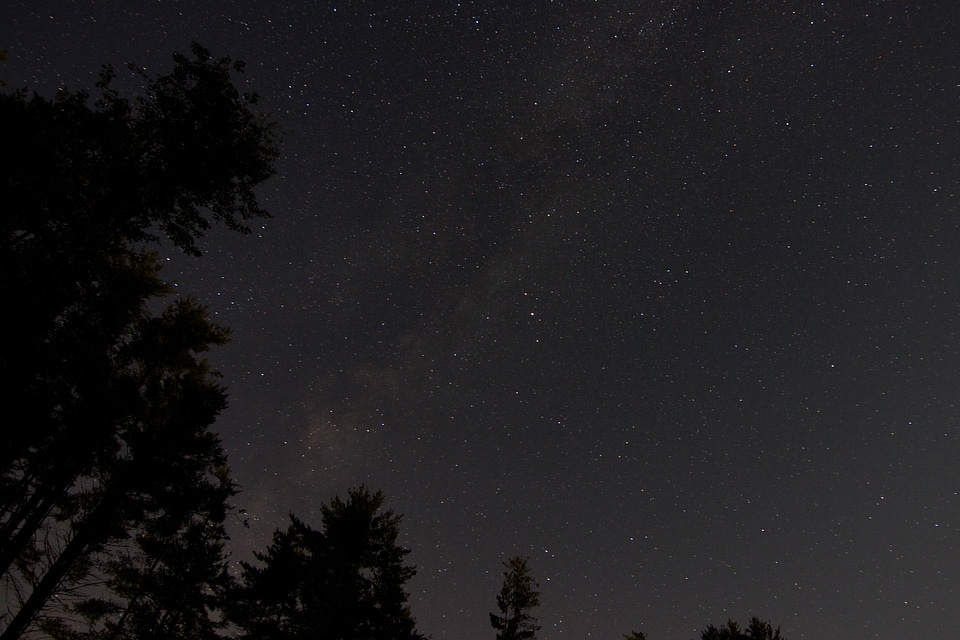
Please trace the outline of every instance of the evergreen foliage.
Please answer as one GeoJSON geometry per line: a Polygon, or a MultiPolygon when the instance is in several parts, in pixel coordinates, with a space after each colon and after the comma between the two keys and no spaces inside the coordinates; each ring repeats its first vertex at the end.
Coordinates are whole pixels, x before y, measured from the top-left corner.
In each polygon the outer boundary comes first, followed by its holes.
{"type": "Polygon", "coordinates": [[[231,622],[239,628],[242,639],[391,640],[418,640],[422,637],[415,630],[415,622],[406,603],[405,583],[415,574],[414,568],[403,564],[409,551],[398,544],[400,518],[390,510],[382,511],[384,496],[381,492],[372,493],[363,486],[350,490],[346,502],[337,497],[321,508],[321,529],[315,530],[293,516],[286,530],[277,530],[267,551],[256,555],[260,566],[243,563],[241,581],[228,611],[231,622]]]}
{"type": "Polygon", "coordinates": [[[490,612],[490,622],[497,633],[496,640],[529,640],[535,637],[540,627],[531,611],[540,605],[538,586],[531,574],[528,559],[517,556],[505,562],[504,582],[496,599],[499,615],[490,612]]]}
{"type": "Polygon", "coordinates": [[[746,630],[742,630],[737,622],[729,619],[725,626],[717,627],[711,624],[701,635],[701,640],[786,640],[781,634],[779,628],[774,629],[770,623],[761,620],[757,616],[753,616],[746,630]]]}

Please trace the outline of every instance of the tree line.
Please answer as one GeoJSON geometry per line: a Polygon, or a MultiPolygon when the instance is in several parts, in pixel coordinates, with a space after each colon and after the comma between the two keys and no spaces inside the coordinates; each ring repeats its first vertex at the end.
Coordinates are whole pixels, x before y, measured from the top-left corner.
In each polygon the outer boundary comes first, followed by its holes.
{"type": "MultiPolygon", "coordinates": [[[[272,175],[279,148],[276,121],[256,111],[257,95],[239,93],[232,79],[244,65],[195,45],[189,55],[176,54],[171,72],[153,78],[142,74],[143,94],[131,100],[114,89],[115,70],[105,66],[93,93],[61,90],[51,99],[0,85],[0,132],[7,148],[0,158],[0,200],[3,204],[0,295],[7,303],[8,344],[0,353],[1,394],[8,416],[0,435],[0,569],[3,609],[0,613],[0,640],[40,635],[58,640],[197,639],[421,640],[407,602],[406,582],[416,573],[398,539],[401,516],[384,507],[384,495],[360,486],[322,506],[318,529],[291,515],[288,527],[276,531],[268,548],[233,574],[228,570],[227,517],[240,517],[231,503],[238,491],[214,423],[227,404],[227,394],[203,354],[229,340],[229,331],[213,322],[197,299],[177,296],[160,274],[159,242],[199,257],[203,237],[215,224],[245,234],[250,220],[269,216],[256,199],[254,188],[272,175]]],[[[531,640],[540,628],[534,614],[540,597],[527,560],[516,556],[505,563],[504,583],[489,619],[498,640],[531,640]]],[[[755,618],[743,633],[735,622],[703,632],[703,640],[744,638],[780,640],[779,633],[755,618]]],[[[644,640],[642,632],[624,637],[644,640]]]]}

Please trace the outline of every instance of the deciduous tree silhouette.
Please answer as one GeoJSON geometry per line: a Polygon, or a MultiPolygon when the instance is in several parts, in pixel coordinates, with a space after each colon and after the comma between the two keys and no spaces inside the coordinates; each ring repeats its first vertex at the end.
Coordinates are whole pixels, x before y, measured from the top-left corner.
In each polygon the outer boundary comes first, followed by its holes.
{"type": "Polygon", "coordinates": [[[240,67],[227,58],[215,59],[197,44],[190,57],[176,54],[172,73],[146,81],[145,95],[131,102],[111,88],[112,70],[104,69],[93,105],[87,92],[61,92],[52,100],[21,91],[0,93],[0,133],[11,151],[0,156],[0,295],[9,307],[7,331],[14,337],[0,354],[0,395],[9,417],[0,434],[0,574],[7,589],[7,612],[0,620],[2,640],[20,637],[52,602],[76,601],[77,589],[93,578],[109,581],[110,558],[118,553],[145,554],[151,535],[173,540],[204,519],[212,532],[223,523],[223,500],[234,492],[218,438],[208,429],[225,405],[225,393],[199,354],[227,340],[227,332],[209,321],[199,303],[181,298],[157,315],[158,300],[174,293],[159,277],[160,261],[145,245],[165,236],[186,253],[200,254],[196,242],[215,222],[243,233],[246,219],[265,216],[252,189],[271,174],[276,147],[272,123],[251,111],[256,97],[239,95],[229,75],[240,67]],[[208,483],[221,507],[210,508],[207,492],[189,493],[199,483],[208,483]],[[169,524],[163,535],[150,527],[164,520],[169,524]],[[173,505],[185,512],[174,518],[173,505]]]}
{"type": "Polygon", "coordinates": [[[530,572],[528,559],[517,556],[505,562],[504,582],[496,599],[499,615],[490,612],[490,622],[497,633],[496,640],[528,640],[534,638],[540,627],[531,611],[540,605],[538,586],[530,572]]]}

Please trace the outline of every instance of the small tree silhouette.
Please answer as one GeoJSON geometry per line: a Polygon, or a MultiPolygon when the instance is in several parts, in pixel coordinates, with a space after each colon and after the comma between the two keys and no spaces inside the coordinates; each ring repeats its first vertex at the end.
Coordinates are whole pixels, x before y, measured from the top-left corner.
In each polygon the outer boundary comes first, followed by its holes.
{"type": "Polygon", "coordinates": [[[540,605],[539,599],[540,593],[537,589],[538,585],[531,575],[527,558],[516,556],[505,562],[504,583],[496,599],[500,615],[490,614],[491,625],[497,631],[496,640],[532,640],[541,627],[537,623],[537,619],[529,612],[540,605]]]}

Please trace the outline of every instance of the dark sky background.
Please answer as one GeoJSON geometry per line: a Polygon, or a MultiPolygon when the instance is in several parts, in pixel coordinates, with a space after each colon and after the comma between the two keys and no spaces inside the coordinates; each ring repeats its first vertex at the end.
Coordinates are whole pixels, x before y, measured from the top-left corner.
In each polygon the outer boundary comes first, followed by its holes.
{"type": "Polygon", "coordinates": [[[291,510],[316,525],[320,503],[360,482],[381,490],[404,519],[404,540],[420,573],[409,585],[418,628],[438,640],[492,639],[488,619],[507,556],[528,555],[542,589],[541,639],[614,638],[635,628],[655,639],[690,640],[708,624],[760,615],[797,639],[960,637],[960,293],[960,2],[657,0],[154,2],[6,1],[0,12],[0,47],[10,51],[0,78],[50,96],[57,86],[92,89],[100,64],[133,62],[159,74],[194,41],[249,63],[242,87],[259,92],[286,132],[279,172],[260,192],[273,216],[248,237],[214,232],[200,261],[172,254],[167,273],[233,331],[233,343],[211,356],[231,392],[231,407],[218,422],[253,526],[234,530],[236,558],[250,558],[291,510]]]}

